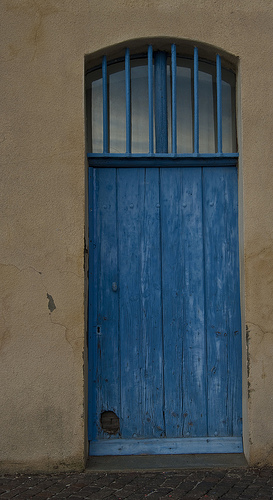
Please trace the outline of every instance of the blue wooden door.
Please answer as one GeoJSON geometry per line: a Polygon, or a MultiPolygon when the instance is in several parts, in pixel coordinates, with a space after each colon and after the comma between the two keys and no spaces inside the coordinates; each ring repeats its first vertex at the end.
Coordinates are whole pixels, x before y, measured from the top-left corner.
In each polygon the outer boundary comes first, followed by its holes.
{"type": "Polygon", "coordinates": [[[89,400],[89,434],[91,455],[154,453],[242,452],[241,425],[241,353],[237,205],[237,168],[231,167],[154,168],[90,168],[90,235],[89,400]]]}

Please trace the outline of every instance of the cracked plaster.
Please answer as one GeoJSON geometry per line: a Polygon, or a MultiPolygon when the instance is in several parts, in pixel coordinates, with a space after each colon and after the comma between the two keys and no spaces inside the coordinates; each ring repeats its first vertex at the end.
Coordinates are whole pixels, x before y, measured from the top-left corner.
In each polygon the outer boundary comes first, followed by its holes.
{"type": "Polygon", "coordinates": [[[1,262],[0,366],[2,407],[0,424],[5,430],[0,456],[4,468],[22,470],[51,470],[55,467],[66,468],[83,467],[86,447],[83,354],[86,360],[84,306],[85,158],[84,119],[84,57],[88,55],[89,64],[105,51],[111,53],[111,46],[141,39],[144,44],[148,37],[196,40],[230,53],[233,61],[238,61],[238,78],[239,184],[242,299],[244,357],[248,348],[249,375],[245,359],[243,378],[244,437],[246,456],[251,464],[264,463],[273,464],[272,390],[273,380],[272,355],[273,294],[272,285],[273,236],[272,217],[273,210],[272,141],[272,83],[273,71],[270,65],[272,40],[273,2],[250,0],[244,3],[233,0],[222,2],[219,10],[214,0],[177,0],[171,4],[167,1],[119,0],[112,2],[104,0],[80,0],[76,2],[64,0],[3,0],[0,6],[2,27],[1,42],[2,73],[0,86],[1,106],[0,134],[2,187],[0,194],[1,212],[1,262]],[[56,307],[51,313],[48,309],[47,293],[53,297],[56,307]],[[249,328],[247,343],[244,332],[246,322],[249,328]]]}

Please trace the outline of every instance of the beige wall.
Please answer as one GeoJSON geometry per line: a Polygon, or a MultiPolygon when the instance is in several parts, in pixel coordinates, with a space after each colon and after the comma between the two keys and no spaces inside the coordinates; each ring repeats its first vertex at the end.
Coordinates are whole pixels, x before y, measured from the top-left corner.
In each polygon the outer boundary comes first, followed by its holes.
{"type": "Polygon", "coordinates": [[[85,289],[84,262],[85,200],[84,101],[84,57],[97,52],[112,52],[111,46],[134,39],[163,38],[193,40],[214,46],[232,55],[231,60],[238,60],[238,111],[240,158],[240,221],[243,331],[243,370],[244,440],[246,456],[251,464],[273,463],[273,306],[273,242],[272,90],[273,70],[271,62],[272,56],[273,4],[271,0],[226,1],[214,0],[84,0],[1,0],[1,81],[0,85],[1,107],[1,262],[0,351],[1,403],[0,422],[1,434],[0,459],[5,470],[48,470],[83,467],[86,448],[84,386],[85,289]]]}

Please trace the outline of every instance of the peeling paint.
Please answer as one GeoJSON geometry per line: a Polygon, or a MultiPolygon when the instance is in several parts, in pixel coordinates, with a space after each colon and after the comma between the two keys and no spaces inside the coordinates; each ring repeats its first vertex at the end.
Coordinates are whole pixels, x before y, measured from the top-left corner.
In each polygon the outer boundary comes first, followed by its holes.
{"type": "Polygon", "coordinates": [[[51,313],[56,309],[55,303],[52,296],[47,293],[48,305],[48,309],[49,309],[51,313]]]}

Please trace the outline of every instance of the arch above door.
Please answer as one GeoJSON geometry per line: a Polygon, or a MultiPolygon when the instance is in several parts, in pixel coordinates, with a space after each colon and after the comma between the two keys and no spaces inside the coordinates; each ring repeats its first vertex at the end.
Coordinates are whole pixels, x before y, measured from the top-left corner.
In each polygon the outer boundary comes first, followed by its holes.
{"type": "Polygon", "coordinates": [[[236,124],[235,115],[235,75],[224,69],[218,54],[215,63],[199,60],[196,47],[192,59],[176,55],[176,46],[172,45],[169,52],[148,48],[147,53],[131,57],[128,48],[123,58],[109,64],[104,56],[101,65],[87,74],[87,134],[89,173],[89,281],[89,423],[90,455],[152,453],[237,453],[242,451],[240,288],[239,279],[236,124]]]}

